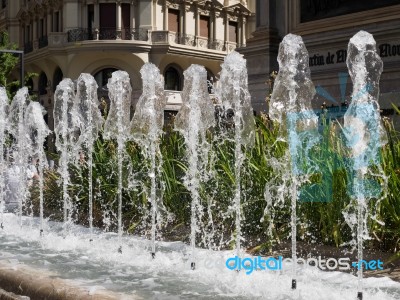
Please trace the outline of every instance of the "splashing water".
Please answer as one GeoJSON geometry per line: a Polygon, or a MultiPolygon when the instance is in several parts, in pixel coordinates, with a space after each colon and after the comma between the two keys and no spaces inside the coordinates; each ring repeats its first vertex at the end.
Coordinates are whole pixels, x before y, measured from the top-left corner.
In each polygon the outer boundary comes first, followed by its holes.
{"type": "Polygon", "coordinates": [[[27,142],[26,128],[24,124],[26,109],[30,102],[28,90],[25,86],[17,92],[10,106],[9,123],[9,131],[15,139],[14,145],[15,151],[13,155],[14,164],[13,168],[18,177],[18,187],[15,193],[18,200],[18,213],[20,221],[20,225],[22,226],[22,220],[23,206],[28,198],[29,192],[27,187],[28,185],[27,175],[26,177],[29,154],[26,148],[27,142]]]}
{"type": "Polygon", "coordinates": [[[68,193],[68,186],[70,182],[70,177],[68,169],[68,165],[73,161],[73,155],[76,154],[77,129],[73,124],[77,122],[73,120],[74,115],[72,114],[75,96],[75,88],[73,82],[68,78],[62,80],[56,89],[55,93],[54,116],[54,131],[56,139],[55,144],[58,150],[61,154],[59,162],[59,171],[62,179],[63,201],[63,210],[64,230],[67,231],[72,222],[72,202],[68,193]]]}
{"type": "Polygon", "coordinates": [[[131,122],[130,128],[133,139],[139,143],[146,158],[150,158],[150,166],[149,175],[151,182],[150,192],[151,214],[151,252],[154,259],[155,253],[156,221],[158,214],[158,207],[162,201],[157,201],[156,186],[156,157],[159,152],[159,140],[161,135],[164,122],[164,108],[167,101],[163,91],[164,82],[159,70],[154,64],[146,63],[140,70],[143,82],[143,92],[137,103],[135,113],[131,122]]]}
{"type": "MultiPolygon", "coordinates": [[[[318,142],[319,138],[317,130],[318,119],[316,115],[312,110],[311,101],[315,94],[315,89],[310,77],[309,60],[308,53],[301,37],[293,34],[288,34],[284,38],[280,45],[278,54],[279,72],[275,80],[274,89],[271,98],[269,115],[272,120],[281,123],[281,140],[289,142],[289,152],[285,157],[290,157],[291,165],[291,187],[290,191],[291,205],[291,227],[292,249],[292,258],[293,262],[297,262],[297,249],[296,245],[297,229],[297,216],[296,212],[298,195],[298,187],[300,183],[299,175],[308,175],[310,166],[309,151],[318,142]]],[[[296,289],[296,263],[292,263],[292,288],[296,289]]]]}
{"type": "Polygon", "coordinates": [[[199,230],[198,226],[202,216],[203,208],[200,202],[200,197],[199,193],[201,172],[207,164],[209,146],[206,139],[206,130],[215,125],[214,106],[208,93],[207,80],[207,72],[204,67],[197,65],[193,65],[184,72],[185,81],[182,96],[182,106],[175,119],[175,130],[179,131],[185,138],[186,148],[186,154],[189,164],[184,181],[186,188],[190,191],[192,199],[191,206],[191,234],[190,241],[192,253],[192,269],[195,269],[195,258],[196,234],[199,230]]]}
{"type": "Polygon", "coordinates": [[[255,124],[253,112],[251,105],[251,98],[248,89],[248,80],[246,64],[246,60],[238,53],[234,51],[225,57],[221,72],[219,86],[216,93],[223,106],[225,111],[232,110],[234,114],[233,118],[235,130],[235,134],[234,138],[235,144],[235,184],[234,201],[233,199],[235,214],[236,240],[236,247],[237,255],[240,256],[241,238],[242,240],[241,231],[241,170],[244,158],[242,146],[247,146],[251,147],[254,143],[254,128],[255,124]]]}
{"type": "Polygon", "coordinates": [[[44,149],[44,143],[46,138],[51,132],[48,127],[43,117],[46,113],[43,107],[37,102],[31,102],[26,109],[25,124],[29,138],[28,151],[33,160],[34,163],[37,158],[38,162],[39,187],[39,191],[40,230],[41,234],[44,228],[43,211],[43,204],[44,198],[43,191],[44,183],[43,172],[47,165],[47,160],[46,155],[44,149]]]}
{"type": "Polygon", "coordinates": [[[8,99],[6,91],[4,87],[0,87],[0,229],[4,228],[3,227],[4,209],[5,200],[4,195],[5,183],[4,179],[5,171],[6,167],[4,159],[4,151],[5,135],[7,127],[7,117],[8,103],[8,99]]]}
{"type": "MultiPolygon", "coordinates": [[[[367,225],[368,197],[371,197],[368,192],[368,180],[365,178],[368,173],[369,166],[379,165],[380,149],[385,142],[385,137],[380,117],[378,101],[379,93],[379,81],[383,68],[383,63],[376,50],[376,43],[372,35],[364,31],[360,31],[350,39],[348,47],[347,65],[353,84],[352,101],[344,117],[344,132],[347,138],[347,145],[350,149],[352,165],[353,188],[351,194],[357,201],[357,237],[358,265],[360,266],[363,258],[363,239],[368,238],[367,225]]],[[[358,298],[362,300],[363,285],[362,287],[363,268],[358,267],[358,298]]]]}
{"type": "Polygon", "coordinates": [[[93,231],[93,157],[93,147],[103,124],[104,120],[99,109],[99,103],[97,93],[98,86],[92,75],[83,73],[80,76],[77,81],[77,92],[74,105],[74,113],[77,117],[78,124],[77,125],[80,129],[80,137],[78,143],[82,147],[86,148],[88,160],[87,164],[89,175],[88,181],[89,223],[89,227],[91,234],[93,231]]]}
{"type": "Polygon", "coordinates": [[[118,201],[118,234],[119,240],[121,239],[123,230],[122,223],[122,191],[123,187],[122,182],[122,164],[125,153],[125,144],[129,137],[130,106],[131,104],[131,90],[130,79],[128,73],[124,71],[115,71],[112,75],[108,82],[107,87],[109,91],[109,97],[111,102],[110,109],[104,128],[104,139],[111,139],[116,137],[117,143],[118,176],[118,187],[117,191],[118,201]]]}

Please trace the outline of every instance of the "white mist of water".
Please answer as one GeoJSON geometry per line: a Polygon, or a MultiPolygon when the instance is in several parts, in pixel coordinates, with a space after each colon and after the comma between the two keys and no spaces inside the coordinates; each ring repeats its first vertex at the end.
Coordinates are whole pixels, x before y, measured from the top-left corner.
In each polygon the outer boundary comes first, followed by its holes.
{"type": "Polygon", "coordinates": [[[43,117],[46,113],[43,107],[37,102],[31,102],[28,106],[26,110],[25,123],[28,138],[28,143],[27,147],[34,164],[38,159],[39,190],[39,194],[40,228],[40,232],[43,232],[44,227],[43,212],[43,207],[44,197],[43,193],[44,183],[43,171],[47,166],[47,160],[46,155],[44,149],[44,145],[46,137],[51,133],[43,117]]]}
{"type": "Polygon", "coordinates": [[[5,177],[6,167],[4,157],[4,147],[7,125],[8,96],[4,87],[0,87],[0,229],[4,228],[3,227],[3,223],[5,198],[4,197],[5,183],[4,179],[5,177]]]}
{"type": "MultiPolygon", "coordinates": [[[[315,94],[315,89],[311,79],[309,65],[308,66],[309,58],[307,50],[301,37],[293,34],[288,34],[284,38],[280,45],[278,54],[279,72],[276,78],[270,104],[269,116],[272,120],[280,123],[281,127],[281,135],[280,139],[288,142],[289,146],[289,154],[291,162],[291,186],[289,195],[291,199],[291,223],[292,257],[293,261],[297,261],[297,247],[296,243],[297,233],[297,215],[298,187],[301,182],[299,176],[308,174],[308,170],[303,170],[303,166],[309,161],[309,152],[313,145],[317,143],[319,138],[316,130],[318,122],[318,118],[312,109],[311,102],[315,94]]],[[[292,288],[296,288],[296,264],[292,264],[292,275],[293,277],[292,288]]]]}
{"type": "Polygon", "coordinates": [[[20,224],[22,227],[22,221],[23,205],[25,204],[29,194],[27,176],[26,177],[29,155],[26,147],[27,143],[27,137],[25,123],[24,124],[26,109],[30,102],[28,88],[25,87],[17,91],[10,106],[9,121],[9,133],[11,133],[15,141],[13,146],[14,150],[13,152],[14,168],[18,174],[18,189],[16,190],[18,201],[18,214],[20,218],[20,224]]]}
{"type": "MultiPolygon", "coordinates": [[[[368,189],[366,176],[370,165],[380,165],[380,149],[385,141],[384,131],[382,127],[379,110],[378,100],[379,94],[379,81],[383,68],[383,63],[377,52],[376,43],[372,35],[364,31],[360,31],[351,38],[348,47],[347,65],[353,84],[352,101],[344,117],[344,129],[351,155],[352,164],[353,184],[352,196],[357,200],[357,240],[358,262],[360,266],[363,258],[363,240],[368,238],[367,224],[368,210],[368,189]]],[[[358,298],[362,299],[363,286],[362,282],[363,274],[363,268],[359,266],[358,273],[358,298]]],[[[347,216],[346,220],[354,231],[352,224],[351,216],[347,216]]]]}
{"type": "Polygon", "coordinates": [[[72,80],[67,78],[62,80],[55,90],[54,117],[54,131],[56,139],[55,144],[60,153],[59,166],[58,170],[62,179],[63,203],[63,214],[65,230],[67,231],[69,226],[72,224],[72,214],[73,207],[71,199],[68,193],[68,186],[70,183],[70,177],[68,169],[68,165],[73,162],[74,155],[76,155],[77,149],[76,150],[77,135],[76,120],[74,120],[73,110],[75,95],[75,88],[72,80]]]}
{"type": "Polygon", "coordinates": [[[142,152],[146,158],[150,160],[149,178],[151,182],[150,191],[151,217],[151,251],[153,258],[155,255],[156,223],[158,216],[159,207],[162,202],[161,199],[157,200],[157,195],[156,186],[158,174],[157,161],[157,156],[159,156],[159,148],[160,138],[163,132],[164,116],[164,109],[167,100],[164,94],[164,81],[159,70],[154,64],[146,63],[140,70],[143,83],[143,92],[137,103],[135,113],[131,122],[130,129],[133,139],[142,147],[142,152]]]}
{"type": "Polygon", "coordinates": [[[188,167],[184,181],[186,188],[190,191],[192,200],[191,205],[191,229],[190,242],[192,254],[192,269],[195,269],[195,263],[196,233],[200,231],[199,226],[203,212],[203,206],[201,205],[199,192],[201,177],[201,172],[204,172],[208,158],[208,150],[211,148],[206,139],[206,131],[215,124],[214,106],[208,93],[207,80],[207,72],[204,67],[197,65],[191,65],[184,73],[184,86],[182,94],[182,106],[175,119],[175,130],[179,131],[184,137],[186,145],[186,154],[188,163],[188,167]]]}
{"type": "Polygon", "coordinates": [[[99,109],[99,103],[97,93],[98,86],[94,78],[90,74],[82,73],[77,80],[77,91],[74,106],[74,114],[76,114],[78,123],[77,125],[80,130],[80,135],[78,143],[82,148],[86,148],[87,155],[88,179],[88,185],[89,227],[91,234],[93,230],[93,153],[94,143],[98,137],[99,132],[104,122],[104,120],[99,109]]]}
{"type": "Polygon", "coordinates": [[[131,90],[130,79],[128,73],[124,71],[115,71],[112,75],[108,82],[107,87],[109,91],[110,105],[110,109],[104,128],[104,139],[112,139],[116,138],[117,142],[118,179],[118,187],[117,191],[118,203],[118,236],[120,240],[123,232],[122,219],[122,194],[123,188],[122,179],[122,165],[125,154],[125,146],[126,142],[129,138],[130,133],[129,130],[130,112],[131,98],[131,90]]]}
{"type": "Polygon", "coordinates": [[[235,212],[236,242],[236,247],[237,255],[240,256],[241,252],[241,242],[242,238],[241,229],[241,172],[244,156],[242,146],[252,146],[254,143],[254,128],[255,124],[250,94],[248,90],[248,81],[246,61],[239,53],[234,51],[225,57],[224,62],[221,66],[220,81],[217,91],[217,95],[222,104],[225,111],[232,110],[234,114],[233,118],[235,130],[234,143],[235,141],[235,165],[234,169],[235,177],[235,187],[233,203],[235,212]]]}

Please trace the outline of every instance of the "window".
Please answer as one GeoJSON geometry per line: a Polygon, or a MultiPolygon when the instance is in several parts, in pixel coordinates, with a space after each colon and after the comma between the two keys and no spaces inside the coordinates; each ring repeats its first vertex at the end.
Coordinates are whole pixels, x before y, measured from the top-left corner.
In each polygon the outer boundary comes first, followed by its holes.
{"type": "Polygon", "coordinates": [[[237,43],[238,39],[237,38],[238,25],[237,22],[234,22],[230,21],[229,24],[229,42],[232,42],[237,43]]]}
{"type": "Polygon", "coordinates": [[[126,3],[122,3],[121,6],[121,21],[122,39],[127,40],[131,39],[130,28],[130,4],[126,3]]]}
{"type": "Polygon", "coordinates": [[[40,19],[39,21],[38,28],[38,33],[37,33],[39,38],[43,37],[44,35],[44,19],[40,19]]]}
{"type": "Polygon", "coordinates": [[[118,69],[114,68],[104,68],[96,73],[94,76],[99,88],[102,89],[102,88],[107,89],[107,87],[108,79],[111,78],[113,72],[118,71],[118,69]]]}
{"type": "Polygon", "coordinates": [[[2,0],[1,8],[5,8],[7,5],[7,0],[2,0]]]}
{"type": "Polygon", "coordinates": [[[53,26],[54,32],[59,32],[60,30],[59,22],[60,20],[60,14],[58,11],[54,13],[53,26]]]}
{"type": "Polygon", "coordinates": [[[54,93],[58,85],[61,81],[63,78],[63,74],[62,70],[58,67],[54,73],[53,80],[53,91],[54,93]]]}
{"type": "Polygon", "coordinates": [[[172,32],[179,32],[180,24],[180,17],[179,10],[169,9],[168,12],[168,30],[172,32]]]}
{"type": "Polygon", "coordinates": [[[114,3],[100,3],[100,34],[99,38],[104,40],[109,39],[115,39],[116,37],[116,4],[114,3]]]}
{"type": "Polygon", "coordinates": [[[209,27],[210,22],[210,18],[207,16],[200,16],[200,36],[203,37],[210,38],[210,25],[209,27]]]}
{"type": "Polygon", "coordinates": [[[94,6],[93,4],[89,4],[87,10],[88,15],[87,16],[87,20],[88,22],[87,27],[89,32],[91,33],[93,29],[94,25],[94,6]]]}
{"type": "Polygon", "coordinates": [[[39,95],[43,95],[47,94],[47,89],[46,91],[48,80],[46,74],[43,72],[42,72],[39,77],[39,95]]]}
{"type": "Polygon", "coordinates": [[[164,75],[165,81],[165,90],[170,90],[181,91],[181,79],[179,73],[177,69],[173,67],[168,67],[170,68],[167,68],[164,75]]]}

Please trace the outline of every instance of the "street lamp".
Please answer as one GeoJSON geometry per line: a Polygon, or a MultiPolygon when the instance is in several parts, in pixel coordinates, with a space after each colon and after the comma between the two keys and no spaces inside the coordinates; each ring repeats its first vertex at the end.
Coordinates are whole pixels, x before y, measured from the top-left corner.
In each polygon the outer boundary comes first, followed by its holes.
{"type": "Polygon", "coordinates": [[[0,53],[7,53],[18,54],[20,58],[20,87],[22,88],[24,85],[24,51],[18,50],[0,50],[0,53]]]}

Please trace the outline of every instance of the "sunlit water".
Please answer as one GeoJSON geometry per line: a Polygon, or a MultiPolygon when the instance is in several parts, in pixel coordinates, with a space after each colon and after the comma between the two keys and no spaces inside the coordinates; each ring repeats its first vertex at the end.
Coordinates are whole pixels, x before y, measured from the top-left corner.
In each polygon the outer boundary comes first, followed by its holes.
{"type": "MultiPolygon", "coordinates": [[[[338,272],[322,272],[313,267],[301,268],[298,273],[298,290],[289,290],[291,278],[290,269],[281,271],[256,271],[247,276],[244,271],[239,272],[228,270],[225,266],[226,259],[235,255],[233,251],[225,251],[215,252],[207,250],[198,250],[196,270],[190,270],[190,247],[181,242],[159,242],[157,258],[153,259],[149,253],[150,242],[141,238],[124,235],[122,239],[123,249],[122,253],[118,253],[118,236],[114,233],[95,232],[93,242],[89,242],[90,231],[82,226],[72,226],[69,235],[63,238],[62,223],[47,222],[44,237],[39,236],[39,219],[23,219],[23,228],[19,226],[18,218],[10,214],[5,214],[5,226],[0,235],[0,260],[15,264],[25,264],[34,268],[52,271],[64,279],[73,279],[76,283],[93,291],[97,289],[106,289],[128,295],[134,295],[147,299],[270,299],[278,300],[291,299],[339,300],[354,299],[357,282],[357,278],[349,274],[338,272]]],[[[400,284],[386,278],[366,278],[364,299],[400,299],[400,284]]]]}

